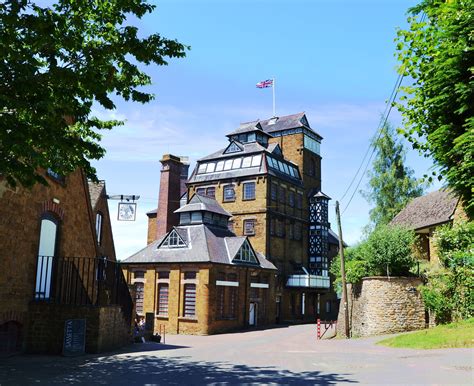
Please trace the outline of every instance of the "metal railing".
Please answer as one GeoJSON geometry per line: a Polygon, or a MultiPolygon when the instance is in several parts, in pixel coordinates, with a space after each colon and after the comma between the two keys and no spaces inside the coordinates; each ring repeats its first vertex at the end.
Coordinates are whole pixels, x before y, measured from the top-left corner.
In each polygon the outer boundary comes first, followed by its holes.
{"type": "Polygon", "coordinates": [[[292,275],[288,275],[286,285],[288,287],[313,288],[321,288],[326,289],[330,288],[330,276],[324,276],[305,274],[294,274],[292,275]]]}
{"type": "Polygon", "coordinates": [[[34,300],[66,305],[87,305],[96,306],[121,305],[124,315],[131,318],[133,303],[119,262],[108,260],[106,258],[42,256],[38,256],[37,261],[36,277],[34,295],[34,300]]]}

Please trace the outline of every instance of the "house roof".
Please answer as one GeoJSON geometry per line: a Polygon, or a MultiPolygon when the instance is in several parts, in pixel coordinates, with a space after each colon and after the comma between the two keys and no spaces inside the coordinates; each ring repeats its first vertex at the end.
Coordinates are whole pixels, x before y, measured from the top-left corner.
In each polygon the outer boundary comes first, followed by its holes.
{"type": "Polygon", "coordinates": [[[409,202],[404,209],[397,214],[391,222],[392,225],[398,225],[407,227],[416,230],[447,222],[451,220],[458,202],[460,199],[448,190],[439,190],[423,196],[418,197],[409,202]]]}
{"type": "Polygon", "coordinates": [[[88,186],[90,197],[91,205],[94,210],[104,190],[105,186],[105,181],[102,180],[96,183],[91,181],[88,181],[88,186]]]}
{"type": "MultiPolygon", "coordinates": [[[[242,265],[242,261],[237,264],[232,261],[240,247],[248,237],[242,236],[236,236],[230,230],[203,224],[198,225],[178,226],[173,228],[181,237],[186,241],[187,247],[175,248],[161,247],[161,244],[168,234],[150,244],[138,252],[124,260],[123,263],[127,264],[132,263],[214,263],[236,265],[242,265]]],[[[261,268],[276,270],[276,267],[261,254],[257,253],[257,259],[261,268]]]]}
{"type": "Polygon", "coordinates": [[[196,193],[191,199],[188,204],[184,205],[175,211],[175,213],[191,212],[196,211],[205,211],[215,213],[229,217],[233,216],[221,207],[215,199],[208,197],[200,195],[196,193]]]}

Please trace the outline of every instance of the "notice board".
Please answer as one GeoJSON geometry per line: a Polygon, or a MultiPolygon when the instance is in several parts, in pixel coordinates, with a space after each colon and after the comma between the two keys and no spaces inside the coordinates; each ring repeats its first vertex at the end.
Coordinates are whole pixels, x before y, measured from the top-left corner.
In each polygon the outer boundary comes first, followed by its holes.
{"type": "Polygon", "coordinates": [[[86,319],[70,319],[65,321],[64,331],[63,350],[63,356],[72,356],[81,355],[85,353],[85,347],[86,325],[86,319]]]}

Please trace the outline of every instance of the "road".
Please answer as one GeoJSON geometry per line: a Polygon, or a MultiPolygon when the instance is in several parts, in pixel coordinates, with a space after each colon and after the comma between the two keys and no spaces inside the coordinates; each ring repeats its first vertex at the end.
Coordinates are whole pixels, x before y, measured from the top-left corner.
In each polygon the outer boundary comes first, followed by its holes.
{"type": "Polygon", "coordinates": [[[473,385],[473,349],[418,350],[387,348],[373,344],[381,338],[315,340],[315,325],[300,325],[263,330],[210,336],[167,335],[165,344],[150,343],[136,344],[114,353],[84,356],[73,358],[38,356],[19,356],[0,360],[0,385],[60,385],[64,384],[83,385],[188,385],[267,384],[302,385],[365,384],[383,385],[387,384],[420,385],[473,385]]]}

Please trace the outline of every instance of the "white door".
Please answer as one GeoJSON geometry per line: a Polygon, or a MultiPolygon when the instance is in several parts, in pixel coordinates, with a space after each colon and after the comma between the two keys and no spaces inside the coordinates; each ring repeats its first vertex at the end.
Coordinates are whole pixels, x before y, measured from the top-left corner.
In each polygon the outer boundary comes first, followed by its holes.
{"type": "Polygon", "coordinates": [[[253,326],[257,325],[257,303],[250,303],[249,314],[249,325],[253,326]]]}
{"type": "Polygon", "coordinates": [[[51,284],[53,268],[53,258],[55,253],[57,230],[57,224],[50,219],[45,218],[41,221],[40,240],[39,245],[37,266],[36,287],[35,295],[36,299],[50,299],[51,284]]]}

